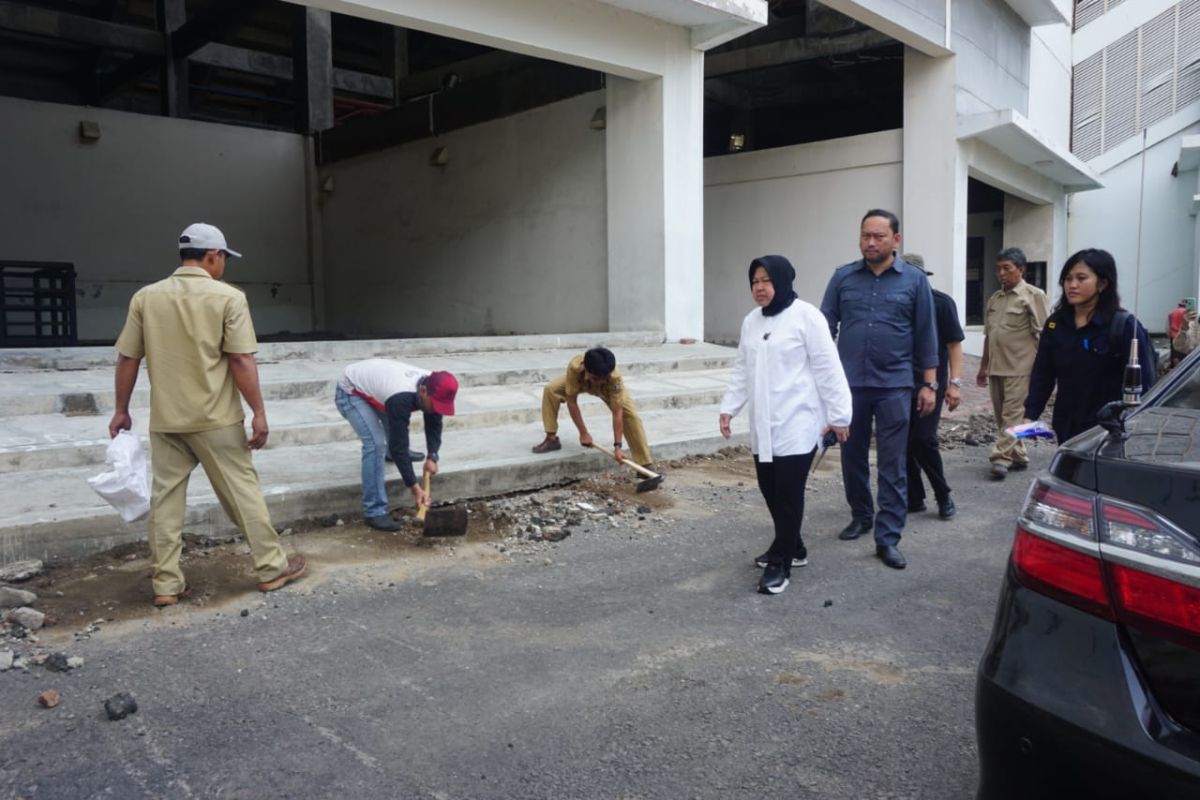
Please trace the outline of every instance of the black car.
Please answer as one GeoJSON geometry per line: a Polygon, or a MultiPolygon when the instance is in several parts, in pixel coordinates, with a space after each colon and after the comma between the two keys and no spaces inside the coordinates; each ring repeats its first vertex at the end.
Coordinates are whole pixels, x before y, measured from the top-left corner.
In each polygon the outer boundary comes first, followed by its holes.
{"type": "Polygon", "coordinates": [[[1063,444],[1046,474],[1035,478],[1020,514],[991,638],[977,672],[976,725],[980,764],[979,800],[1103,798],[1200,799],[1200,351],[1155,386],[1140,406],[1063,444]]]}

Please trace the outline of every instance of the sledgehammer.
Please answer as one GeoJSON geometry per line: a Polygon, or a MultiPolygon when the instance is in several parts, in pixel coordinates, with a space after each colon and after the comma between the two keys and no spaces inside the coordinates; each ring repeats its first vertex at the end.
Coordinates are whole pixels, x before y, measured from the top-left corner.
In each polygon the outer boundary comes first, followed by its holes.
{"type": "MultiPolygon", "coordinates": [[[[664,476],[654,472],[630,460],[625,460],[621,462],[632,468],[641,475],[645,477],[645,480],[639,481],[636,487],[636,492],[639,493],[650,491],[655,489],[663,483],[664,476]]],[[[611,458],[615,458],[614,452],[609,451],[593,442],[592,447],[607,455],[611,458]]]]}
{"type": "MultiPolygon", "coordinates": [[[[432,509],[423,505],[417,510],[417,519],[423,522],[423,536],[428,537],[461,536],[467,532],[468,522],[467,510],[463,506],[452,505],[444,508],[432,509]]],[[[430,472],[425,471],[423,475],[423,489],[427,497],[430,493],[430,472]]]]}

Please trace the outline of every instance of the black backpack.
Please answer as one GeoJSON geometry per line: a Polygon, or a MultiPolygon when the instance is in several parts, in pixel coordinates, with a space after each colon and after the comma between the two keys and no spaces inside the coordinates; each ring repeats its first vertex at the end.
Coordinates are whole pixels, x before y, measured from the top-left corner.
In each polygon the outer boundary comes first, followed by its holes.
{"type": "MultiPolygon", "coordinates": [[[[1109,330],[1109,341],[1113,357],[1124,363],[1126,359],[1124,353],[1124,348],[1116,345],[1123,341],[1125,328],[1129,319],[1134,317],[1134,336],[1137,336],[1137,321],[1133,314],[1127,310],[1119,309],[1113,314],[1109,330]]],[[[1148,357],[1154,367],[1154,373],[1158,374],[1157,352],[1152,345],[1148,354],[1139,354],[1139,361],[1143,363],[1148,357]]]]}

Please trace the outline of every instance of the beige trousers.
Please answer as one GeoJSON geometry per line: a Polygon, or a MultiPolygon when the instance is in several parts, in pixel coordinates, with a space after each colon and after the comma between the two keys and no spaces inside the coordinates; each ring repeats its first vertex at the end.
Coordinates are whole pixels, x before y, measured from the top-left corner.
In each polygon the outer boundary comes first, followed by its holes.
{"type": "Polygon", "coordinates": [[[190,476],[198,463],[202,465],[223,509],[244,535],[251,549],[258,581],[268,581],[278,576],[286,567],[286,557],[270,518],[251,457],[243,422],[225,428],[193,433],[150,433],[152,484],[151,508],[149,518],[149,542],[154,571],[152,581],[155,595],[179,594],[186,586],[180,563],[187,488],[190,476]]]}
{"type": "MultiPolygon", "coordinates": [[[[636,463],[643,465],[652,463],[652,458],[643,426],[634,404],[627,392],[623,392],[620,406],[623,413],[623,429],[629,455],[636,463]]],[[[548,383],[544,388],[542,406],[544,428],[547,434],[557,434],[559,409],[566,399],[565,390],[566,381],[564,376],[548,383]]],[[[609,396],[593,395],[598,397],[613,411],[613,401],[609,396]]]]}
{"type": "Polygon", "coordinates": [[[989,376],[989,389],[998,431],[997,439],[989,457],[990,461],[1008,466],[1014,463],[1027,463],[1028,457],[1024,442],[1006,433],[1004,428],[1021,423],[1024,416],[1024,405],[1029,389],[1029,376],[989,376]]]}

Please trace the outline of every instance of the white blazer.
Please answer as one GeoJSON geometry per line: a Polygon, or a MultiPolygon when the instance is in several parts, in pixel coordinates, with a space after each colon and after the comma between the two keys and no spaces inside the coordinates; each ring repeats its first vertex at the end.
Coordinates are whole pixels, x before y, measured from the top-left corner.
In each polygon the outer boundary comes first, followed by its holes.
{"type": "Polygon", "coordinates": [[[735,363],[721,407],[721,414],[737,415],[748,403],[752,451],[761,462],[771,462],[774,456],[802,455],[813,451],[825,426],[849,427],[852,413],[851,393],[826,319],[816,307],[797,298],[790,306],[775,316],[764,316],[757,307],[743,321],[735,363]]]}

